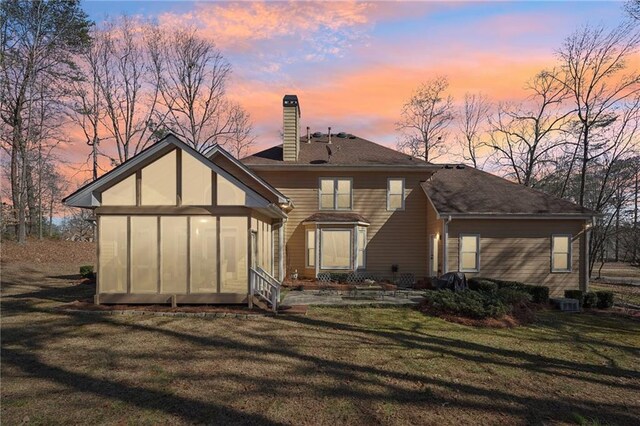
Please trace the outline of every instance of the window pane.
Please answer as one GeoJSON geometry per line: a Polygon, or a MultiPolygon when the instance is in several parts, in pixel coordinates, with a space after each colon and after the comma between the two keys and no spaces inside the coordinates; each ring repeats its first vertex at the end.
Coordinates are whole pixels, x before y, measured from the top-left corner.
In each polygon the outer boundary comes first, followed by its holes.
{"type": "Polygon", "coordinates": [[[187,293],[187,218],[178,216],[177,217],[161,217],[161,293],[187,293]]]}
{"type": "Polygon", "coordinates": [[[157,217],[149,216],[132,216],[131,219],[131,287],[133,293],[156,293],[158,288],[158,256],[157,233],[157,217]]]}
{"type": "Polygon", "coordinates": [[[568,253],[569,251],[569,237],[565,236],[555,236],[554,239],[554,245],[553,243],[554,252],[559,253],[568,253]]]}
{"type": "Polygon", "coordinates": [[[565,253],[555,253],[553,256],[554,265],[554,269],[559,270],[567,270],[569,269],[568,260],[568,255],[565,253]]]}
{"type": "Polygon", "coordinates": [[[221,291],[228,293],[248,293],[247,258],[247,217],[220,217],[220,243],[221,291]]]}
{"type": "Polygon", "coordinates": [[[389,182],[389,190],[390,194],[403,194],[403,180],[401,179],[390,179],[389,182]]]}
{"type": "Polygon", "coordinates": [[[337,199],[338,204],[337,208],[340,209],[350,209],[351,207],[351,198],[350,194],[338,194],[337,199]]]}
{"type": "Polygon", "coordinates": [[[321,190],[322,194],[333,194],[334,192],[334,180],[332,179],[321,179],[321,190]]]}
{"type": "Polygon", "coordinates": [[[476,258],[476,253],[464,253],[464,251],[461,255],[461,268],[464,270],[473,270],[477,269],[476,258]]]}
{"type": "Polygon", "coordinates": [[[389,209],[393,210],[402,208],[402,195],[393,194],[389,194],[389,209]]]}
{"type": "Polygon", "coordinates": [[[477,237],[475,236],[462,236],[461,239],[461,251],[464,252],[470,252],[475,253],[477,250],[477,237]]]}
{"type": "Polygon", "coordinates": [[[109,217],[103,216],[99,218],[100,224],[99,247],[99,269],[98,273],[100,286],[99,291],[103,293],[122,293],[127,292],[127,218],[123,216],[119,216],[109,217]]]}
{"type": "Polygon", "coordinates": [[[172,152],[164,156],[142,169],[141,198],[141,205],[176,205],[176,151],[172,152]]]}
{"type": "Polygon", "coordinates": [[[118,205],[122,206],[129,205],[136,205],[136,175],[134,174],[108,189],[102,192],[102,205],[118,205]]]}
{"type": "Polygon", "coordinates": [[[333,203],[334,201],[334,195],[332,194],[327,194],[323,193],[321,196],[321,208],[324,209],[333,209],[334,207],[333,203]]]}
{"type": "Polygon", "coordinates": [[[316,230],[307,230],[306,235],[307,258],[307,265],[315,268],[315,236],[316,230]]]}
{"type": "Polygon", "coordinates": [[[315,267],[315,249],[313,248],[309,248],[307,251],[308,266],[313,267],[315,267]]]}
{"type": "Polygon", "coordinates": [[[182,205],[211,205],[212,201],[211,188],[212,190],[212,171],[198,160],[186,152],[182,152],[182,205]]]}
{"type": "Polygon", "coordinates": [[[217,261],[216,222],[216,218],[207,216],[194,216],[191,219],[190,242],[191,292],[196,293],[217,292],[217,261]]]}
{"type": "Polygon", "coordinates": [[[337,180],[338,193],[341,194],[346,194],[350,195],[351,193],[351,180],[347,179],[339,179],[341,180],[337,180]]]}
{"type": "Polygon", "coordinates": [[[217,201],[218,205],[233,205],[235,206],[242,205],[242,206],[246,204],[244,191],[222,176],[218,174],[217,179],[217,201]]]}
{"type": "Polygon", "coordinates": [[[343,230],[335,231],[327,230],[323,230],[321,238],[322,247],[321,248],[321,267],[325,269],[347,269],[351,267],[351,255],[352,251],[351,242],[351,231],[343,230]]]}

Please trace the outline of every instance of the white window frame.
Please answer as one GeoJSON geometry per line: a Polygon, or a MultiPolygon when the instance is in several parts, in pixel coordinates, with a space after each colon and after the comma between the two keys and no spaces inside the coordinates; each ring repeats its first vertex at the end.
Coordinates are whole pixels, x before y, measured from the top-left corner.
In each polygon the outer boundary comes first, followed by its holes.
{"type": "Polygon", "coordinates": [[[317,257],[318,239],[317,230],[314,226],[314,228],[305,228],[305,264],[308,269],[316,268],[317,262],[317,257]],[[309,233],[312,233],[314,236],[314,243],[313,247],[309,247],[309,233]],[[313,250],[313,257],[310,257],[310,250],[313,250]],[[310,263],[310,260],[313,260],[313,264],[310,263]]]}
{"type": "Polygon", "coordinates": [[[319,250],[319,255],[317,256],[319,264],[317,268],[320,270],[353,270],[354,263],[353,254],[353,235],[354,233],[353,228],[319,228],[319,237],[320,237],[317,241],[317,246],[319,250]],[[349,249],[350,255],[350,259],[349,266],[345,267],[331,267],[323,265],[322,258],[322,242],[324,237],[323,234],[326,231],[335,231],[350,232],[350,239],[349,237],[350,245],[349,249]]]}
{"type": "Polygon", "coordinates": [[[480,245],[481,238],[480,234],[464,233],[466,234],[459,234],[458,241],[459,248],[458,265],[458,270],[461,272],[480,272],[480,249],[481,243],[480,245]],[[463,237],[476,237],[476,269],[462,269],[462,241],[463,237]]]}
{"type": "Polygon", "coordinates": [[[405,182],[405,178],[400,178],[388,177],[387,180],[387,186],[386,207],[387,211],[405,211],[405,199],[406,191],[405,182]],[[391,193],[390,192],[390,184],[392,180],[400,180],[402,183],[402,194],[393,194],[396,195],[401,195],[401,207],[396,209],[390,208],[389,202],[391,193]]]}
{"type": "Polygon", "coordinates": [[[551,252],[550,256],[551,266],[551,273],[572,273],[572,244],[573,238],[572,234],[551,234],[551,252]],[[554,264],[555,242],[555,237],[564,237],[568,238],[568,260],[567,264],[568,268],[566,269],[556,269],[554,264]]]}
{"type": "Polygon", "coordinates": [[[368,241],[367,240],[367,228],[363,226],[356,226],[355,234],[355,245],[354,243],[355,251],[355,257],[353,261],[356,270],[362,270],[366,269],[366,250],[368,241]],[[359,241],[358,239],[360,232],[364,232],[364,246],[360,247],[358,243],[359,241]],[[358,265],[358,254],[362,251],[362,265],[358,265]]]}
{"type": "Polygon", "coordinates": [[[320,177],[318,181],[318,209],[326,211],[351,211],[353,208],[353,178],[349,177],[320,177]],[[340,180],[349,181],[350,189],[350,204],[348,208],[338,208],[338,181],[342,181],[340,180]],[[322,181],[329,180],[333,181],[333,202],[331,208],[327,208],[322,206],[322,181]]]}

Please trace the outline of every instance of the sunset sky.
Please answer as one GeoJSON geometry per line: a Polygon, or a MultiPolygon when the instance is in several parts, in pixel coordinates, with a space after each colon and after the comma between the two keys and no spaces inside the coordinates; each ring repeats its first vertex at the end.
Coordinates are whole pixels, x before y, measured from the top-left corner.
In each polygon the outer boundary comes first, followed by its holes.
{"type": "MultiPolygon", "coordinates": [[[[282,119],[281,100],[285,92],[299,95],[302,112],[302,129],[309,125],[313,131],[326,131],[328,125],[336,131],[345,131],[394,147],[397,137],[394,124],[398,120],[402,104],[419,83],[441,74],[450,78],[452,94],[459,102],[467,91],[482,92],[497,101],[522,99],[524,84],[538,71],[553,64],[555,51],[566,36],[581,25],[588,23],[613,26],[624,18],[621,2],[369,2],[234,2],[230,3],[149,1],[129,2],[87,2],[82,5],[95,22],[122,14],[157,20],[160,24],[193,26],[215,41],[233,67],[233,76],[228,93],[251,113],[260,149],[278,143],[282,119]]],[[[78,156],[89,148],[79,143],[71,149],[78,156]]]]}

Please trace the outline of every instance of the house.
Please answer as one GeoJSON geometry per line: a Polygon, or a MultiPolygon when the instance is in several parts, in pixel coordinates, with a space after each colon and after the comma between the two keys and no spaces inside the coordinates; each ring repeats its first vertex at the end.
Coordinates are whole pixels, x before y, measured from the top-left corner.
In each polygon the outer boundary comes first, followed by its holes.
{"type": "Polygon", "coordinates": [[[547,285],[555,295],[566,289],[587,288],[589,233],[594,213],[577,205],[466,166],[433,164],[344,132],[300,134],[300,104],[295,94],[283,97],[283,144],[267,149],[238,161],[217,145],[203,156],[171,134],[91,183],[84,186],[63,200],[69,206],[94,209],[98,225],[98,262],[97,303],[250,303],[258,296],[275,306],[281,281],[294,273],[302,277],[313,277],[326,272],[360,272],[390,280],[407,273],[423,281],[449,271],[547,285]]]}

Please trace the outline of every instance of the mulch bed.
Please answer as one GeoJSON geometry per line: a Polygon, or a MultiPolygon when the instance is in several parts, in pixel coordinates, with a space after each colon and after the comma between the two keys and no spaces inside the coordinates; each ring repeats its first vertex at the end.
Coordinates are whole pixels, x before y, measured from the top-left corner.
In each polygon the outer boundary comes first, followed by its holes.
{"type": "Polygon", "coordinates": [[[451,322],[469,326],[487,328],[511,328],[533,323],[536,318],[536,311],[549,308],[532,305],[532,306],[515,310],[512,314],[508,314],[500,318],[487,318],[481,319],[464,317],[459,315],[445,313],[431,309],[432,308],[423,302],[416,308],[427,315],[437,317],[445,320],[451,322]]]}

